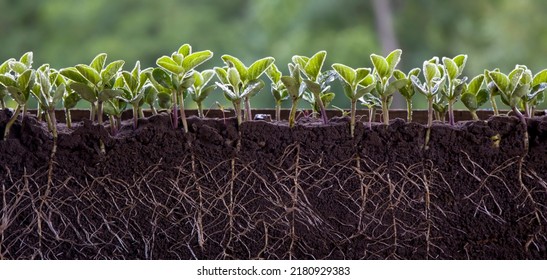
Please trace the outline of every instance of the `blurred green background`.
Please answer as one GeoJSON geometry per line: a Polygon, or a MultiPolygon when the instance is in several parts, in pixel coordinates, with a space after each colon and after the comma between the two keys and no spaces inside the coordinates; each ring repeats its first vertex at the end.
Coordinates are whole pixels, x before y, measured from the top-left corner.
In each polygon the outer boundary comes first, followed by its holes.
{"type": "MultiPolygon", "coordinates": [[[[107,52],[110,60],[123,59],[127,62],[124,69],[131,69],[136,61],[140,60],[143,66],[155,66],[155,60],[162,55],[169,55],[184,43],[190,43],[195,50],[211,49],[216,55],[205,67],[222,66],[220,56],[227,53],[240,58],[247,64],[263,56],[274,56],[281,71],[286,72],[291,56],[297,54],[309,56],[322,49],[328,52],[325,69],[335,62],[343,63],[354,67],[372,67],[368,56],[372,53],[385,55],[394,48],[403,49],[403,57],[399,68],[405,71],[422,65],[422,61],[433,56],[454,56],[461,53],[469,54],[465,75],[470,76],[482,73],[483,69],[499,68],[506,73],[517,64],[525,64],[535,72],[547,67],[547,25],[544,17],[547,13],[547,3],[543,0],[471,0],[449,1],[423,0],[210,0],[161,0],[157,1],[137,0],[50,0],[46,1],[16,0],[0,0],[0,39],[0,61],[19,56],[28,51],[34,51],[35,68],[44,63],[50,63],[55,69],[89,62],[98,53],[107,52]]],[[[261,108],[274,107],[268,85],[252,102],[254,107],[261,108]]],[[[205,104],[210,107],[216,101],[225,102],[219,90],[205,104]]],[[[339,92],[333,105],[348,107],[345,96],[339,92]]],[[[416,96],[415,108],[425,108],[422,96],[416,96]]],[[[393,107],[403,107],[403,100],[396,100],[393,107]]]]}

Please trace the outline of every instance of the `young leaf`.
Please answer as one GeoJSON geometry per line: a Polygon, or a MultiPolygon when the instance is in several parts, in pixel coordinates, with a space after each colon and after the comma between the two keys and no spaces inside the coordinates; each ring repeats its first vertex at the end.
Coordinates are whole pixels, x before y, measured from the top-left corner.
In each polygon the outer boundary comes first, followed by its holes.
{"type": "Polygon", "coordinates": [[[163,69],[157,68],[152,71],[152,76],[155,81],[164,88],[171,89],[173,86],[170,75],[167,74],[163,69]]]}
{"type": "Polygon", "coordinates": [[[282,76],[280,79],[283,84],[289,93],[292,98],[295,99],[299,97],[300,96],[299,91],[300,84],[295,78],[288,76],[282,76]]]}
{"type": "Polygon", "coordinates": [[[355,86],[357,74],[355,70],[350,67],[343,64],[337,63],[336,63],[332,65],[332,67],[336,72],[339,76],[342,79],[349,85],[353,87],[354,86],[355,86]]]}
{"type": "Polygon", "coordinates": [[[241,98],[234,93],[234,91],[233,90],[224,84],[217,82],[216,83],[216,84],[224,93],[227,99],[231,101],[235,101],[241,98]]]}
{"type": "Polygon", "coordinates": [[[509,78],[504,74],[499,72],[488,72],[488,75],[492,81],[496,86],[499,90],[505,92],[509,86],[510,82],[509,78]]]}
{"type": "Polygon", "coordinates": [[[166,92],[158,92],[157,95],[158,100],[158,104],[161,108],[166,109],[170,109],[172,106],[172,99],[170,94],[166,92]]]}
{"type": "Polygon", "coordinates": [[[282,74],[279,70],[275,64],[273,64],[267,69],[266,74],[268,77],[274,84],[280,82],[280,79],[282,74]]]}
{"type": "Polygon", "coordinates": [[[446,71],[450,79],[450,80],[454,79],[458,76],[459,72],[458,66],[452,59],[445,57],[444,56],[442,60],[446,70],[446,71]]]}
{"type": "Polygon", "coordinates": [[[76,106],[78,102],[81,98],[76,92],[72,92],[65,97],[63,101],[63,105],[66,109],[70,109],[76,106]]]}
{"type": "Polygon", "coordinates": [[[28,52],[24,54],[23,54],[20,59],[19,61],[25,65],[27,69],[28,68],[31,68],[33,61],[33,52],[28,52]]]}
{"type": "Polygon", "coordinates": [[[125,62],[122,60],[116,60],[107,65],[100,73],[103,83],[107,83],[114,77],[115,77],[120,70],[123,66],[125,62]]]}
{"type": "Polygon", "coordinates": [[[544,69],[538,73],[533,77],[532,86],[533,87],[538,85],[542,83],[547,83],[547,69],[544,69]]]}
{"type": "Polygon", "coordinates": [[[232,66],[236,68],[242,80],[246,80],[247,76],[247,67],[237,58],[230,55],[224,55],[221,57],[224,62],[230,67],[232,66]]]}
{"type": "Polygon", "coordinates": [[[389,84],[384,92],[384,96],[389,96],[393,94],[400,89],[407,85],[409,81],[408,79],[399,79],[401,80],[396,80],[392,82],[389,84]]]}
{"type": "Polygon", "coordinates": [[[247,75],[246,79],[249,81],[255,80],[259,78],[265,71],[271,67],[275,61],[276,60],[272,57],[266,57],[255,62],[249,67],[247,71],[247,75]]]}
{"type": "Polygon", "coordinates": [[[87,83],[89,81],[74,67],[70,67],[68,68],[62,69],[60,72],[60,74],[75,82],[83,83],[87,83]]]}
{"type": "Polygon", "coordinates": [[[223,84],[229,84],[230,82],[228,78],[228,74],[226,69],[218,67],[215,67],[214,70],[217,77],[223,84]]]}
{"type": "Polygon", "coordinates": [[[401,49],[397,49],[393,51],[386,57],[386,61],[388,62],[389,66],[389,74],[394,73],[392,72],[396,69],[395,68],[400,61],[402,53],[402,51],[401,49]]]}
{"type": "Polygon", "coordinates": [[[123,93],[123,91],[121,90],[108,89],[104,89],[99,93],[98,100],[102,102],[113,99],[114,97],[121,96],[123,93]]]}
{"type": "Polygon", "coordinates": [[[310,80],[315,81],[316,81],[321,71],[321,69],[324,63],[327,53],[326,51],[319,51],[310,58],[309,59],[304,67],[305,72],[310,80]]]}
{"type": "Polygon", "coordinates": [[[97,97],[95,96],[95,92],[88,85],[83,83],[75,82],[76,83],[71,83],[69,87],[74,91],[80,95],[83,99],[92,103],[97,101],[97,97]]]}
{"type": "Polygon", "coordinates": [[[371,54],[370,57],[372,63],[374,67],[374,68],[380,77],[380,78],[384,79],[389,77],[390,70],[390,66],[386,59],[381,56],[375,54],[371,54]]]}
{"type": "Polygon", "coordinates": [[[18,74],[21,74],[29,68],[24,63],[17,61],[10,61],[9,63],[9,67],[15,72],[18,74]]]}
{"type": "Polygon", "coordinates": [[[425,62],[423,68],[424,77],[425,77],[427,83],[431,83],[432,79],[440,75],[439,70],[436,64],[429,62],[425,62]]]}
{"type": "Polygon", "coordinates": [[[189,71],[200,65],[208,60],[213,56],[213,52],[206,50],[207,51],[202,51],[193,53],[185,57],[182,63],[182,66],[187,73],[189,71]]]}
{"type": "Polygon", "coordinates": [[[263,89],[265,85],[263,81],[261,80],[253,80],[248,83],[246,88],[243,91],[241,95],[241,97],[247,97],[251,98],[263,89]]]}
{"type": "Polygon", "coordinates": [[[187,44],[183,44],[178,50],[177,52],[185,57],[189,55],[192,51],[191,45],[187,44]]]}
{"type": "Polygon", "coordinates": [[[83,76],[90,82],[95,85],[97,85],[101,79],[101,78],[98,72],[90,66],[84,64],[80,64],[75,66],[78,71],[83,76]]]}
{"type": "Polygon", "coordinates": [[[97,73],[100,73],[101,71],[104,67],[107,56],[108,55],[104,53],[100,53],[102,54],[97,55],[92,61],[90,65],[97,73]]]}
{"type": "Polygon", "coordinates": [[[156,62],[157,65],[172,73],[177,74],[177,75],[183,73],[185,70],[182,66],[178,65],[171,57],[165,56],[161,56],[163,57],[158,58],[156,62]]]}
{"type": "Polygon", "coordinates": [[[17,79],[16,84],[17,82],[17,87],[22,91],[24,91],[32,87],[33,85],[33,80],[34,70],[30,69],[28,69],[22,73],[17,79]]]}

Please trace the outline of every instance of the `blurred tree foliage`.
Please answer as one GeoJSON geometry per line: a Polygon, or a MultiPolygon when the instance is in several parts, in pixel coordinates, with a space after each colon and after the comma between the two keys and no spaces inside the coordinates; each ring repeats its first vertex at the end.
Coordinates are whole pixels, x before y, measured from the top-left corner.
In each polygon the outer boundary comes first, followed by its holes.
{"type": "MultiPolygon", "coordinates": [[[[354,67],[371,66],[369,58],[370,53],[385,54],[376,31],[374,10],[371,0],[202,0],[198,1],[180,0],[93,0],[54,0],[42,1],[20,0],[0,0],[0,36],[1,40],[0,61],[19,56],[29,50],[34,51],[35,65],[47,62],[58,68],[89,62],[97,53],[106,52],[110,59],[123,59],[131,66],[139,59],[144,66],[155,66],[155,59],[176,50],[182,43],[190,43],[196,50],[207,49],[214,51],[215,57],[205,66],[223,65],[219,55],[228,53],[249,62],[268,55],[276,57],[276,63],[283,72],[287,71],[286,65],[293,54],[310,55],[321,49],[329,51],[324,70],[336,61],[354,67]]],[[[391,0],[394,31],[403,53],[402,70],[421,66],[422,61],[433,56],[453,56],[460,53],[470,54],[465,75],[477,75],[484,69],[498,67],[506,73],[517,64],[527,64],[534,72],[547,67],[547,59],[542,55],[547,48],[547,26],[544,20],[547,9],[544,0],[471,0],[449,1],[423,0],[391,0]]],[[[253,103],[255,107],[273,107],[273,99],[267,86],[253,103]]],[[[340,93],[333,104],[346,107],[346,99],[340,93]]],[[[223,101],[219,90],[218,98],[209,100],[209,107],[216,100],[223,101]]]]}

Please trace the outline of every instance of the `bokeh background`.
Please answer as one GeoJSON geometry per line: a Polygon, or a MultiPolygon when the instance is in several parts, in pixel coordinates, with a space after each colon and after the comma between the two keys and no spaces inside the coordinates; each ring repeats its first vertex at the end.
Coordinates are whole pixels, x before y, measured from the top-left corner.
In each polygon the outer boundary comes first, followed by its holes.
{"type": "MultiPolygon", "coordinates": [[[[216,56],[202,68],[222,65],[221,54],[229,53],[248,63],[265,56],[275,56],[277,66],[285,73],[291,57],[296,54],[309,56],[319,50],[328,50],[326,68],[336,61],[355,67],[372,67],[368,56],[372,53],[385,55],[395,48],[403,49],[403,57],[399,68],[405,71],[422,65],[422,61],[433,56],[454,56],[461,53],[469,54],[465,75],[472,76],[497,67],[507,73],[517,64],[525,64],[535,72],[547,67],[547,2],[543,0],[469,0],[449,1],[427,0],[168,0],[0,0],[0,60],[17,57],[28,51],[34,51],[35,67],[47,62],[55,69],[89,62],[98,53],[107,52],[110,60],[123,58],[126,62],[125,69],[131,69],[136,61],[140,60],[143,66],[155,66],[155,60],[162,55],[169,55],[184,43],[190,43],[195,50],[211,49],[216,56]]],[[[254,107],[266,108],[273,107],[273,99],[267,86],[252,102],[254,107]]],[[[216,101],[225,102],[220,90],[205,104],[210,107],[216,101]]],[[[333,105],[348,107],[344,94],[339,93],[333,105]]],[[[421,96],[416,96],[415,107],[424,108],[421,96]]],[[[403,103],[396,101],[393,107],[402,107],[403,103]]]]}

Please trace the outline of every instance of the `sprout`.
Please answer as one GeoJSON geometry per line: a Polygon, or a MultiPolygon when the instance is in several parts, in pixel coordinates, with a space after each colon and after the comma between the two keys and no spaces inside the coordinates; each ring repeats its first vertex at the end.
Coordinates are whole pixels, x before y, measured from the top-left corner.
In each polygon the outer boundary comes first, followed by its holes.
{"type": "Polygon", "coordinates": [[[354,69],[348,66],[337,63],[332,65],[332,67],[336,72],[343,87],[345,95],[349,98],[351,103],[350,130],[351,137],[354,137],[355,124],[356,102],[366,94],[371,92],[376,85],[374,76],[370,74],[370,68],[360,68],[354,69]]]}
{"type": "MultiPolygon", "coordinates": [[[[7,60],[0,65],[0,109],[4,110],[6,107],[5,101],[5,97],[9,96],[9,93],[6,86],[1,82],[10,79],[5,76],[7,76],[11,77],[9,64],[10,62],[16,60],[12,58],[8,60],[7,60]]],[[[10,84],[9,80],[7,83],[10,84]]]]}
{"type": "Polygon", "coordinates": [[[288,91],[285,86],[281,80],[282,74],[273,63],[269,69],[265,72],[271,81],[271,91],[273,96],[275,100],[275,107],[276,121],[280,121],[280,115],[281,105],[282,101],[286,100],[290,97],[288,91]]]}
{"type": "Polygon", "coordinates": [[[105,66],[107,55],[103,53],[96,56],[89,65],[79,64],[74,67],[64,68],[59,72],[67,78],[74,81],[68,85],[73,90],[79,94],[83,99],[91,103],[91,109],[90,120],[95,121],[96,114],[98,124],[102,126],[103,120],[103,103],[123,93],[121,90],[113,89],[119,70],[123,67],[125,61],[119,60],[115,61],[105,66]]]}
{"type": "Polygon", "coordinates": [[[154,104],[155,103],[157,98],[158,92],[156,88],[153,84],[148,84],[143,87],[144,95],[144,103],[145,103],[149,106],[151,111],[153,115],[157,115],[157,111],[154,104]]]}
{"type": "MultiPolygon", "coordinates": [[[[492,106],[493,112],[494,110],[494,115],[499,115],[499,112],[495,98],[495,97],[500,95],[499,91],[495,84],[492,80],[488,74],[489,70],[484,70],[484,77],[486,85],[486,89],[488,93],[488,96],[492,106]]],[[[492,72],[500,72],[499,68],[495,68],[497,69],[492,70],[492,72]]]]}
{"type": "Polygon", "coordinates": [[[381,100],[382,108],[382,116],[384,124],[389,124],[389,107],[392,101],[394,93],[405,86],[407,86],[409,82],[407,78],[400,79],[390,82],[390,80],[396,67],[400,60],[400,58],[403,50],[397,49],[393,51],[385,58],[381,56],[374,54],[370,56],[371,61],[374,66],[373,76],[375,76],[376,86],[375,91],[381,100]]]}
{"type": "Polygon", "coordinates": [[[483,83],[485,79],[485,74],[480,74],[472,79],[466,87],[465,92],[461,97],[461,101],[467,108],[471,114],[474,120],[479,120],[479,119],[475,111],[481,106],[488,101],[489,94],[487,90],[481,88],[483,83]]]}
{"type": "Polygon", "coordinates": [[[305,90],[305,87],[302,81],[300,74],[299,66],[297,64],[289,63],[288,65],[290,76],[282,76],[280,79],[286,89],[288,93],[291,98],[292,103],[291,108],[289,115],[289,127],[294,127],[295,123],[296,113],[299,100],[302,98],[305,90]]]}
{"type": "Polygon", "coordinates": [[[227,66],[223,68],[215,67],[214,70],[220,82],[216,82],[216,85],[223,90],[225,97],[232,102],[239,125],[242,121],[241,112],[241,102],[244,101],[245,111],[244,119],[247,121],[251,121],[251,115],[250,98],[256,95],[264,86],[264,82],[259,79],[262,74],[266,72],[269,67],[274,63],[275,59],[272,57],[267,57],[256,61],[247,67],[238,59],[229,55],[223,55],[222,58],[227,66]]]}
{"type": "Polygon", "coordinates": [[[442,95],[437,95],[434,100],[433,107],[435,114],[435,119],[444,123],[445,122],[446,114],[448,111],[448,104],[446,96],[442,95]]]}
{"type": "MultiPolygon", "coordinates": [[[[327,92],[331,88],[326,85],[334,79],[334,74],[324,73],[320,72],[326,58],[327,52],[325,51],[319,51],[311,57],[296,55],[292,57],[293,64],[298,66],[298,68],[304,76],[303,82],[305,87],[313,94],[313,99],[317,104],[313,106],[319,108],[321,117],[324,124],[328,124],[328,119],[326,113],[325,106],[322,101],[321,95],[327,94],[327,92]]],[[[311,97],[306,99],[311,100],[311,97]]]]}
{"type": "Polygon", "coordinates": [[[370,129],[372,126],[372,122],[374,118],[376,109],[381,107],[381,100],[376,96],[371,93],[366,93],[363,97],[359,98],[359,101],[362,105],[367,107],[369,111],[369,115],[368,126],[370,129]]]}
{"type": "Polygon", "coordinates": [[[109,116],[110,120],[111,135],[116,135],[121,125],[121,117],[126,108],[128,103],[121,98],[116,98],[109,100],[104,103],[104,112],[109,116]]]}
{"type": "Polygon", "coordinates": [[[435,57],[431,60],[423,62],[423,74],[426,81],[422,84],[417,76],[411,76],[410,78],[415,89],[417,91],[426,96],[428,103],[428,120],[427,127],[430,128],[432,124],[433,116],[433,109],[434,97],[436,97],[445,82],[446,77],[443,74],[437,64],[439,58],[435,57]]]}
{"type": "Polygon", "coordinates": [[[337,75],[335,71],[331,70],[320,73],[316,83],[309,80],[304,80],[304,89],[308,89],[308,91],[304,91],[303,99],[310,103],[314,114],[319,113],[325,118],[322,118],[324,124],[327,119],[326,111],[322,115],[321,113],[321,104],[323,107],[323,111],[327,108],[334,98],[336,93],[330,92],[330,88],[329,83],[336,79],[337,75]],[[316,100],[316,96],[319,96],[320,102],[316,100]]]}
{"type": "Polygon", "coordinates": [[[466,86],[465,81],[468,79],[465,77],[461,79],[458,78],[462,73],[467,61],[467,55],[462,55],[457,56],[452,59],[445,57],[444,56],[442,60],[447,79],[444,87],[441,92],[446,99],[448,105],[449,123],[450,125],[454,125],[454,120],[453,105],[457,100],[457,99],[464,91],[466,86]]]}
{"type": "Polygon", "coordinates": [[[31,91],[33,89],[35,81],[35,73],[33,69],[31,69],[32,63],[32,52],[28,52],[23,55],[19,61],[12,59],[8,60],[8,71],[4,63],[2,67],[5,74],[0,74],[0,84],[2,84],[8,94],[17,104],[17,106],[14,113],[6,125],[4,133],[4,140],[7,140],[11,127],[21,112],[22,110],[24,115],[26,114],[27,106],[31,91]]]}
{"type": "Polygon", "coordinates": [[[543,102],[546,94],[547,86],[547,69],[544,69],[535,75],[530,82],[531,82],[531,87],[530,85],[531,90],[523,97],[523,103],[525,110],[527,116],[530,117],[534,116],[534,112],[536,107],[543,102]]]}
{"type": "Polygon", "coordinates": [[[198,109],[198,116],[202,119],[204,116],[202,103],[217,86],[212,85],[207,87],[206,86],[210,81],[215,74],[213,70],[208,69],[201,72],[194,71],[194,82],[188,90],[192,98],[197,105],[198,109]]]}
{"type": "Polygon", "coordinates": [[[397,80],[401,80],[406,79],[407,81],[406,85],[399,89],[400,94],[404,97],[406,101],[407,115],[407,122],[412,122],[412,99],[415,93],[415,89],[409,77],[413,76],[417,77],[420,73],[420,68],[415,68],[410,70],[408,74],[406,75],[401,71],[397,69],[394,70],[393,75],[397,80]]]}
{"type": "Polygon", "coordinates": [[[138,117],[144,117],[141,108],[144,103],[145,88],[143,87],[147,84],[148,77],[147,73],[153,70],[150,68],[141,71],[140,64],[137,60],[135,67],[131,72],[123,71],[121,75],[116,82],[116,87],[122,89],[124,93],[118,98],[126,103],[131,104],[133,113],[133,128],[136,129],[138,125],[138,117]]]}
{"type": "Polygon", "coordinates": [[[524,96],[530,91],[531,77],[528,80],[528,75],[525,75],[527,69],[525,67],[517,65],[517,67],[507,75],[497,71],[487,72],[488,75],[499,92],[501,97],[502,102],[509,106],[512,110],[523,123],[525,123],[524,115],[520,112],[518,108],[524,96]]]}
{"type": "Polygon", "coordinates": [[[169,105],[170,111],[173,106],[173,124],[175,128],[178,127],[177,112],[177,105],[180,109],[180,115],[183,126],[185,132],[189,132],[184,108],[184,100],[187,94],[187,89],[194,84],[194,80],[193,69],[207,61],[213,56],[213,52],[208,50],[196,52],[192,52],[192,47],[188,44],[184,44],[179,49],[170,56],[163,56],[157,59],[156,63],[160,68],[153,69],[152,76],[155,81],[169,91],[161,91],[157,94],[161,102],[160,106],[165,105],[169,105]],[[166,93],[171,95],[171,103],[166,100],[166,93]]]}

